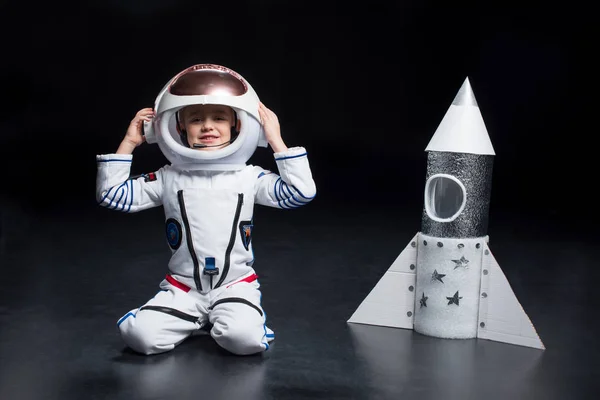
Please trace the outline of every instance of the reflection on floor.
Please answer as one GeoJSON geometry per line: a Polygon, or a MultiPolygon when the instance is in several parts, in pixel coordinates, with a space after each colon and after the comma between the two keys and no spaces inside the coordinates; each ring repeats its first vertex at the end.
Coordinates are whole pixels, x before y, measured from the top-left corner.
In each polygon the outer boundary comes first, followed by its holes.
{"type": "Polygon", "coordinates": [[[7,399],[261,399],[583,399],[598,393],[600,371],[596,366],[600,352],[596,343],[597,311],[600,301],[595,289],[599,274],[594,252],[595,243],[564,235],[536,221],[527,221],[523,230],[523,216],[497,215],[490,220],[490,244],[516,294],[546,346],[545,351],[484,340],[444,340],[424,336],[409,330],[345,323],[420,226],[419,215],[406,216],[392,209],[324,209],[317,206],[288,212],[262,208],[256,209],[254,239],[257,270],[263,293],[263,305],[277,337],[268,353],[239,358],[224,352],[206,335],[193,336],[170,353],[153,356],[140,356],[124,348],[116,329],[117,318],[152,297],[164,275],[169,253],[163,237],[162,209],[127,215],[94,208],[85,214],[40,216],[17,244],[13,239],[3,251],[1,260],[3,289],[0,293],[0,399],[7,399]]]}

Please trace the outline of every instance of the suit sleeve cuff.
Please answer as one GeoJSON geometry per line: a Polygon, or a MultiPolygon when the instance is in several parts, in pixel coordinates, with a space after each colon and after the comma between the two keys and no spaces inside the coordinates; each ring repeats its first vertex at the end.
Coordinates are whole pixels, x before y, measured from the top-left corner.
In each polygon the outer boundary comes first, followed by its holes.
{"type": "Polygon", "coordinates": [[[101,155],[96,155],[96,161],[99,162],[131,162],[134,155],[130,154],[103,154],[101,155]]]}
{"type": "Polygon", "coordinates": [[[303,157],[307,155],[306,149],[303,147],[291,147],[293,148],[288,148],[288,150],[283,152],[278,152],[274,153],[275,162],[276,161],[284,160],[303,157]]]}

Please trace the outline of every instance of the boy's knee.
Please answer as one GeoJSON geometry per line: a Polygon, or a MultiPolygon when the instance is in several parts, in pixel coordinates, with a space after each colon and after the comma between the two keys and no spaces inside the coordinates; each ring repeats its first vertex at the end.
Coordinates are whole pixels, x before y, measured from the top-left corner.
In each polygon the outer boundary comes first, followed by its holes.
{"type": "Polygon", "coordinates": [[[164,339],[160,329],[149,320],[141,318],[136,318],[132,316],[119,324],[119,328],[122,338],[126,345],[136,352],[147,355],[156,354],[172,350],[175,346],[172,344],[165,345],[161,343],[164,339]]]}
{"type": "Polygon", "coordinates": [[[232,353],[238,355],[248,355],[258,353],[266,350],[268,346],[264,333],[257,329],[248,329],[248,326],[231,322],[226,324],[216,322],[211,331],[211,335],[220,346],[232,353]]]}

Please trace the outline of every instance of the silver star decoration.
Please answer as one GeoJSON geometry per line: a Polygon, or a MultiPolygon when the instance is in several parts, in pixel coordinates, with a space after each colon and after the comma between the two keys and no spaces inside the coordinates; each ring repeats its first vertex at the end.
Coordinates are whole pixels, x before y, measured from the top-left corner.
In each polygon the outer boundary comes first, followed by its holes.
{"type": "Polygon", "coordinates": [[[460,256],[462,257],[458,260],[451,260],[456,263],[456,265],[454,269],[456,269],[460,267],[466,267],[469,261],[464,256],[460,256]]]}
{"type": "Polygon", "coordinates": [[[459,305],[459,299],[462,299],[462,297],[459,297],[459,292],[457,291],[454,295],[453,297],[447,297],[448,301],[449,299],[448,305],[454,304],[459,305]]]}
{"type": "Polygon", "coordinates": [[[436,271],[438,270],[434,270],[433,274],[432,275],[432,282],[436,280],[438,280],[442,283],[444,283],[442,279],[446,274],[440,274],[436,271]]]}
{"type": "Polygon", "coordinates": [[[420,306],[423,307],[423,306],[427,307],[426,300],[427,302],[428,297],[424,295],[424,291],[420,300],[420,306]]]}

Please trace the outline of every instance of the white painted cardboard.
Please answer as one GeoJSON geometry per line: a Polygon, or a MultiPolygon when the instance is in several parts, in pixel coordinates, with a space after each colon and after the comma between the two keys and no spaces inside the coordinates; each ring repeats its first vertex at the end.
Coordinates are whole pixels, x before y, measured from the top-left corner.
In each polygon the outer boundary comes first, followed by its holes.
{"type": "Polygon", "coordinates": [[[419,234],[416,234],[379,281],[369,294],[363,301],[347,322],[364,324],[413,329],[414,310],[417,249],[416,242],[419,234]]]}
{"type": "MultiPolygon", "coordinates": [[[[486,237],[482,256],[481,281],[480,291],[482,295],[479,303],[477,338],[535,348],[544,350],[545,348],[528,316],[523,309],[489,247],[488,237],[486,237]]],[[[412,246],[418,242],[418,232],[401,253],[347,322],[353,323],[409,329],[414,329],[415,294],[417,255],[418,246],[412,246]]]]}
{"type": "Polygon", "coordinates": [[[493,255],[487,243],[482,256],[481,295],[479,309],[479,318],[477,338],[486,339],[541,349],[545,348],[534,327],[515,295],[507,279],[493,255]]]}
{"type": "Polygon", "coordinates": [[[434,151],[478,154],[485,155],[495,155],[493,147],[487,130],[479,108],[476,101],[468,78],[466,78],[453,102],[450,106],[426,148],[426,151],[434,151]]]}

